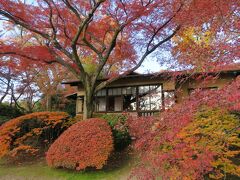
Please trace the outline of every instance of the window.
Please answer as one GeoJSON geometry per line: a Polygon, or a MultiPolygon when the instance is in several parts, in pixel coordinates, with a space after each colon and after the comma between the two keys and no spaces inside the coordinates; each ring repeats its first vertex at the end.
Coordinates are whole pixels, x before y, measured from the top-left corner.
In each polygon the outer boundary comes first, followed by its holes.
{"type": "Polygon", "coordinates": [[[137,107],[137,103],[136,100],[137,100],[136,95],[130,94],[132,95],[123,95],[123,110],[126,111],[136,111],[137,107]]]}
{"type": "Polygon", "coordinates": [[[164,101],[165,109],[168,109],[172,107],[175,103],[175,92],[173,91],[165,91],[164,94],[164,101]]]}
{"type": "Polygon", "coordinates": [[[101,89],[103,90],[98,91],[96,95],[96,96],[100,97],[98,96],[106,96],[106,89],[101,89]]]}
{"type": "Polygon", "coordinates": [[[106,111],[106,89],[101,89],[103,90],[98,91],[95,98],[95,111],[97,112],[106,111]]]}
{"type": "Polygon", "coordinates": [[[105,89],[98,91],[95,97],[95,110],[96,112],[107,111],[115,112],[124,111],[138,111],[136,110],[145,111],[157,111],[162,109],[163,107],[163,97],[162,85],[148,85],[144,86],[141,86],[117,88],[111,88],[105,89]],[[138,107],[139,109],[136,108],[138,107]]]}
{"type": "Polygon", "coordinates": [[[122,105],[123,107],[122,101],[122,97],[121,96],[119,97],[115,97],[114,110],[115,111],[122,111],[122,105]]]}
{"type": "Polygon", "coordinates": [[[139,109],[142,111],[151,111],[158,110],[162,109],[162,86],[158,85],[151,85],[149,86],[139,86],[139,109]]]}
{"type": "Polygon", "coordinates": [[[136,94],[136,87],[125,87],[123,88],[122,89],[122,94],[127,95],[131,95],[136,94]]]}
{"type": "Polygon", "coordinates": [[[107,110],[110,111],[114,111],[115,99],[115,97],[111,96],[113,97],[108,97],[108,106],[107,110]]]}
{"type": "Polygon", "coordinates": [[[110,111],[122,111],[122,106],[123,106],[121,94],[122,94],[122,88],[111,88],[109,89],[108,90],[108,99],[107,97],[108,105],[107,110],[110,111]]]}
{"type": "Polygon", "coordinates": [[[97,112],[106,111],[106,97],[97,97],[95,100],[95,111],[97,112]]]}
{"type": "Polygon", "coordinates": [[[122,111],[122,100],[121,96],[109,96],[108,99],[108,106],[107,110],[110,111],[122,111]]]}
{"type": "Polygon", "coordinates": [[[123,88],[122,89],[123,105],[123,110],[126,111],[136,111],[137,109],[137,99],[136,94],[137,88],[135,87],[125,87],[123,88]]]}

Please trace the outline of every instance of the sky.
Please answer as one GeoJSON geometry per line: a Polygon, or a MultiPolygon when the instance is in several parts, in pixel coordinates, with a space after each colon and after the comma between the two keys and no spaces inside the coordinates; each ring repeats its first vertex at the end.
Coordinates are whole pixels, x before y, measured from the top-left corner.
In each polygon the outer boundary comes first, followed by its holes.
{"type": "Polygon", "coordinates": [[[151,57],[150,57],[146,59],[143,63],[141,67],[137,70],[136,71],[140,73],[158,72],[162,70],[166,69],[166,66],[162,65],[159,65],[161,64],[157,61],[158,60],[151,57]]]}

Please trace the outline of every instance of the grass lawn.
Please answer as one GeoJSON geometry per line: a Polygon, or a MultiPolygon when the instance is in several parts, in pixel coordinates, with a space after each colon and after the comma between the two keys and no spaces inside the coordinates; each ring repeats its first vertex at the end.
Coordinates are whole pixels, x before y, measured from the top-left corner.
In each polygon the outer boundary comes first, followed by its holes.
{"type": "MultiPolygon", "coordinates": [[[[113,164],[108,167],[106,167],[102,170],[91,171],[79,172],[71,171],[63,169],[57,169],[49,168],[43,160],[31,164],[8,166],[4,165],[0,165],[0,180],[56,180],[126,180],[128,177],[131,170],[132,164],[132,160],[124,158],[123,157],[123,161],[120,162],[122,163],[115,163],[113,164]]],[[[121,158],[121,156],[118,156],[118,162],[121,158]]]]}

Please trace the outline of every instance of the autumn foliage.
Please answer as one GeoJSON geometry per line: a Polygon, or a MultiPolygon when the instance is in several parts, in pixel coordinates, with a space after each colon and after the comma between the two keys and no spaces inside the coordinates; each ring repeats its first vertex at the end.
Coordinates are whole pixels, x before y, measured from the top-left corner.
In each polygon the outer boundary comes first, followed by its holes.
{"type": "Polygon", "coordinates": [[[0,58],[9,59],[25,65],[43,63],[57,63],[66,68],[75,75],[77,79],[81,81],[86,94],[86,105],[84,118],[92,117],[93,110],[92,101],[95,93],[115,81],[137,70],[147,58],[152,62],[155,58],[162,65],[177,65],[177,70],[180,64],[195,68],[208,69],[210,63],[214,68],[217,63],[221,65],[236,62],[239,58],[239,20],[239,1],[233,0],[131,0],[74,0],[70,1],[64,0],[43,0],[33,1],[0,0],[0,19],[1,23],[0,30],[1,34],[0,41],[0,58]],[[100,82],[96,81],[102,76],[108,77],[100,82]]]}
{"type": "Polygon", "coordinates": [[[145,141],[148,141],[149,138],[151,138],[151,134],[152,128],[157,121],[158,120],[154,117],[135,117],[129,116],[127,122],[128,130],[131,137],[134,141],[133,140],[133,144],[135,148],[139,147],[143,149],[140,150],[142,150],[145,148],[142,145],[146,143],[145,141]]]}
{"type": "Polygon", "coordinates": [[[66,129],[65,124],[68,118],[68,114],[61,112],[38,112],[18,117],[7,122],[0,126],[0,158],[6,159],[11,161],[20,161],[29,160],[39,156],[43,155],[48,148],[51,143],[66,129]]]}
{"type": "MultiPolygon", "coordinates": [[[[148,128],[148,133],[142,133],[142,137],[138,138],[135,143],[135,148],[140,152],[143,164],[138,167],[133,171],[133,175],[142,179],[154,179],[157,177],[164,179],[202,179],[207,176],[211,178],[218,179],[231,175],[240,176],[240,169],[236,161],[240,154],[240,140],[239,136],[240,124],[239,114],[240,108],[240,78],[223,88],[215,91],[200,91],[196,90],[185,102],[176,105],[173,109],[165,111],[153,125],[148,128]]],[[[141,131],[147,132],[146,129],[141,131]]]]}
{"type": "Polygon", "coordinates": [[[96,118],[85,120],[77,123],[73,125],[64,132],[52,145],[49,149],[46,155],[47,162],[49,166],[54,167],[59,167],[71,169],[80,170],[90,167],[98,169],[101,169],[108,159],[109,156],[113,149],[113,141],[111,129],[107,122],[104,120],[96,118]]]}
{"type": "Polygon", "coordinates": [[[240,169],[237,164],[234,163],[232,159],[233,158],[240,154],[240,138],[238,137],[240,132],[239,127],[240,126],[239,119],[236,115],[228,113],[227,111],[216,109],[202,108],[195,114],[194,121],[189,124],[179,132],[175,143],[180,144],[186,144],[183,150],[194,154],[195,152],[197,160],[191,156],[188,156],[187,153],[180,156],[184,157],[183,162],[188,162],[190,163],[181,166],[185,168],[189,168],[190,166],[193,171],[192,174],[193,174],[197,171],[199,167],[204,166],[202,174],[209,173],[210,178],[218,179],[223,178],[225,173],[233,174],[239,176],[240,176],[240,169]],[[207,161],[204,163],[202,162],[207,161]]]}

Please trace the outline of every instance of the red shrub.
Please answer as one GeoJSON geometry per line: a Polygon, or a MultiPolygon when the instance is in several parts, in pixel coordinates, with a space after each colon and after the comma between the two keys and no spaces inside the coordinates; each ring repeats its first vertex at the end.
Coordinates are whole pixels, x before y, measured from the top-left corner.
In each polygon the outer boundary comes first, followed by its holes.
{"type": "Polygon", "coordinates": [[[130,136],[134,140],[133,143],[134,147],[138,150],[144,151],[143,150],[143,148],[146,147],[149,141],[148,140],[152,138],[150,131],[151,133],[152,129],[153,131],[154,125],[157,125],[157,118],[155,117],[130,117],[132,116],[128,117],[127,124],[130,136]],[[143,137],[145,138],[142,138],[143,137]]]}
{"type": "Polygon", "coordinates": [[[58,137],[61,132],[66,129],[65,124],[64,124],[68,118],[68,114],[61,112],[38,112],[18,117],[7,122],[0,126],[0,158],[5,158],[12,161],[18,160],[19,161],[28,160],[38,156],[43,155],[48,148],[51,143],[58,137]]]}
{"type": "Polygon", "coordinates": [[[85,120],[77,123],[73,125],[62,134],[52,145],[49,149],[46,155],[47,162],[49,166],[54,167],[64,167],[64,168],[80,170],[89,167],[95,167],[100,170],[106,162],[110,154],[113,149],[113,141],[111,129],[107,122],[104,120],[96,118],[85,120]]]}
{"type": "Polygon", "coordinates": [[[239,135],[239,121],[237,121],[235,116],[227,113],[240,112],[240,78],[239,78],[231,84],[223,88],[216,91],[197,91],[193,93],[189,99],[182,103],[177,105],[171,109],[164,112],[158,120],[149,130],[144,133],[136,139],[135,147],[141,151],[142,165],[132,173],[137,177],[141,176],[142,179],[149,179],[159,177],[163,179],[203,179],[204,175],[209,173],[215,175],[215,177],[220,177],[222,172],[233,174],[240,174],[239,168],[235,168],[235,166],[231,165],[229,157],[232,157],[240,152],[239,147],[240,149],[239,143],[229,143],[230,140],[234,142],[239,142],[239,139],[235,138],[239,135]],[[213,140],[205,138],[217,135],[213,140]],[[224,146],[220,147],[221,143],[214,143],[217,142],[224,142],[224,146]],[[208,123],[201,124],[204,119],[208,123]],[[203,109],[207,109],[207,111],[202,112],[203,109]],[[225,167],[221,165],[225,163],[225,167]],[[217,116],[217,111],[219,115],[217,116]],[[222,137],[224,141],[221,140],[222,137]]]}

